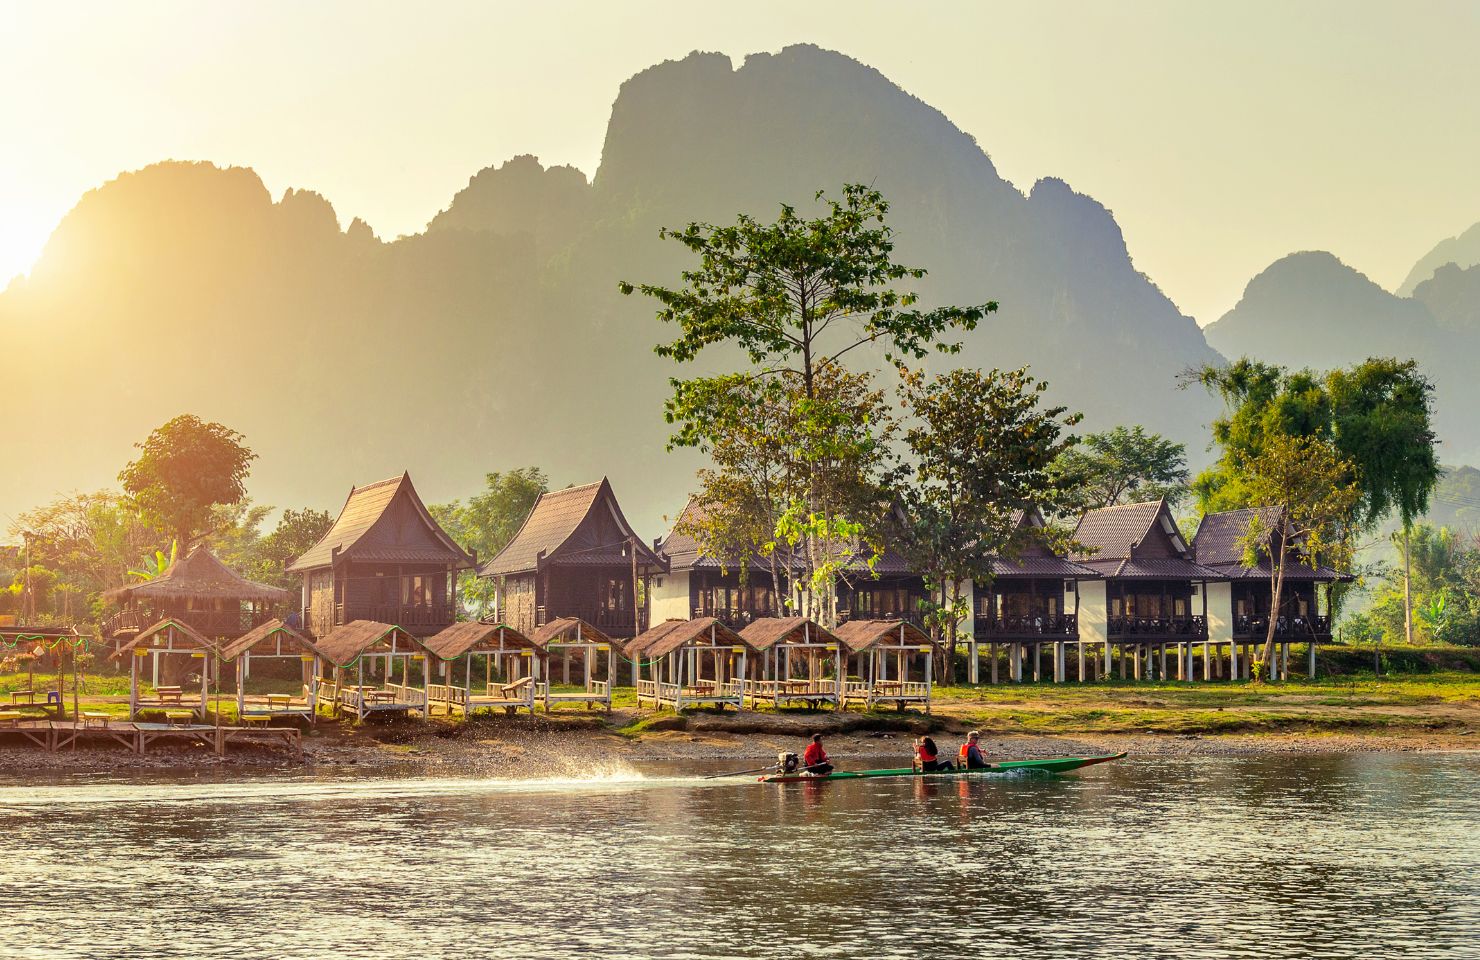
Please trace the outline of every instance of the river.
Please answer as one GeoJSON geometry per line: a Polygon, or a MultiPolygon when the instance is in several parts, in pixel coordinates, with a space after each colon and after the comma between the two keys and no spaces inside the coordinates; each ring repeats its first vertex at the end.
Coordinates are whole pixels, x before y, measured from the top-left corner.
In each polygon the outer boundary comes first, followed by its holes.
{"type": "Polygon", "coordinates": [[[520,780],[284,774],[244,780],[80,778],[0,784],[7,825],[0,957],[304,958],[787,957],[1424,957],[1480,957],[1480,754],[1134,758],[1064,776],[1014,775],[964,782],[885,780],[782,786],[697,778],[666,768],[616,769],[582,777],[520,780]]]}

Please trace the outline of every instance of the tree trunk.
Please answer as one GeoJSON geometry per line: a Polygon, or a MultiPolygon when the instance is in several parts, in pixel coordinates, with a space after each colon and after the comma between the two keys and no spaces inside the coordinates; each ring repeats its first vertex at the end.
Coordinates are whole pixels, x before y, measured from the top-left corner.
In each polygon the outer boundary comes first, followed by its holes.
{"type": "Polygon", "coordinates": [[[1405,643],[1411,646],[1413,642],[1412,613],[1411,582],[1410,541],[1411,524],[1404,524],[1403,538],[1404,578],[1404,619],[1405,643]]]}
{"type": "Polygon", "coordinates": [[[1270,668],[1274,654],[1276,629],[1280,611],[1285,564],[1284,539],[1280,538],[1280,555],[1274,566],[1271,609],[1266,632],[1266,639],[1262,655],[1262,670],[1255,673],[1254,678],[1257,681],[1261,679],[1260,672],[1268,679],[1270,673],[1270,668]]]}

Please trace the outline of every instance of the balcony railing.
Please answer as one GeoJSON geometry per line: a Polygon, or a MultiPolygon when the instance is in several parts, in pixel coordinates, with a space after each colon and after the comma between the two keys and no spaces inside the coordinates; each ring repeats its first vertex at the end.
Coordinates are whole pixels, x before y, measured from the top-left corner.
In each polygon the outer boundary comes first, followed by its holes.
{"type": "Polygon", "coordinates": [[[341,625],[358,620],[370,620],[399,626],[410,630],[420,628],[445,628],[455,622],[455,612],[451,603],[417,604],[377,603],[356,603],[338,603],[335,608],[335,625],[341,625]]]}
{"type": "MultiPolygon", "coordinates": [[[[1279,617],[1275,625],[1275,638],[1291,640],[1329,639],[1331,634],[1330,618],[1325,616],[1312,617],[1279,617]]],[[[1239,639],[1263,639],[1267,634],[1269,621],[1267,617],[1234,617],[1233,635],[1239,639]]]]}
{"type": "MultiPolygon", "coordinates": [[[[633,611],[619,609],[615,610],[593,606],[560,606],[552,609],[542,605],[536,608],[536,627],[541,626],[556,619],[568,617],[576,617],[599,628],[610,636],[617,638],[625,638],[635,636],[633,611]]],[[[645,609],[642,614],[642,629],[646,630],[648,619],[645,609]]]]}
{"type": "Polygon", "coordinates": [[[1207,637],[1205,619],[1200,616],[1163,618],[1109,617],[1108,633],[1111,638],[1130,640],[1199,640],[1207,637]]]}
{"type": "Polygon", "coordinates": [[[975,636],[979,639],[984,638],[1013,640],[1018,639],[1032,639],[1041,637],[1074,639],[1078,637],[1077,615],[1043,615],[1041,616],[1005,617],[996,618],[979,616],[974,619],[975,636]]]}
{"type": "Polygon", "coordinates": [[[867,611],[857,611],[844,609],[839,611],[838,620],[839,624],[853,620],[902,620],[922,628],[925,626],[924,614],[918,610],[901,612],[893,611],[878,613],[867,611]]]}

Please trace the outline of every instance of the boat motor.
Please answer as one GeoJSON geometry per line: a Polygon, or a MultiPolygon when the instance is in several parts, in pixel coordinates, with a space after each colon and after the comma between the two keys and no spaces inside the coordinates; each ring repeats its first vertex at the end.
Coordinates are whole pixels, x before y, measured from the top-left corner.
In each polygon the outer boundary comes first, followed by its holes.
{"type": "Polygon", "coordinates": [[[796,753],[782,752],[778,754],[778,761],[777,766],[779,771],[783,774],[794,774],[798,772],[800,768],[800,759],[796,753]]]}

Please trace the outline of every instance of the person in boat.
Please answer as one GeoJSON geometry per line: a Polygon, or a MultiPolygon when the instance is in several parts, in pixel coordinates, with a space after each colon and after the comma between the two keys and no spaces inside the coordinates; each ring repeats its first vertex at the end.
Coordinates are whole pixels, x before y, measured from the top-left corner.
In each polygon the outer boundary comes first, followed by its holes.
{"type": "Polygon", "coordinates": [[[924,772],[939,772],[955,770],[954,765],[950,760],[941,760],[938,747],[930,736],[923,736],[917,739],[915,747],[916,755],[916,768],[924,772]]]}
{"type": "Polygon", "coordinates": [[[834,768],[822,745],[822,734],[812,734],[811,741],[805,749],[802,760],[805,772],[814,775],[824,775],[832,773],[834,768]]]}
{"type": "Polygon", "coordinates": [[[961,746],[959,752],[959,766],[964,769],[971,770],[989,768],[989,764],[985,761],[979,746],[980,733],[972,730],[967,736],[966,740],[961,746]]]}

